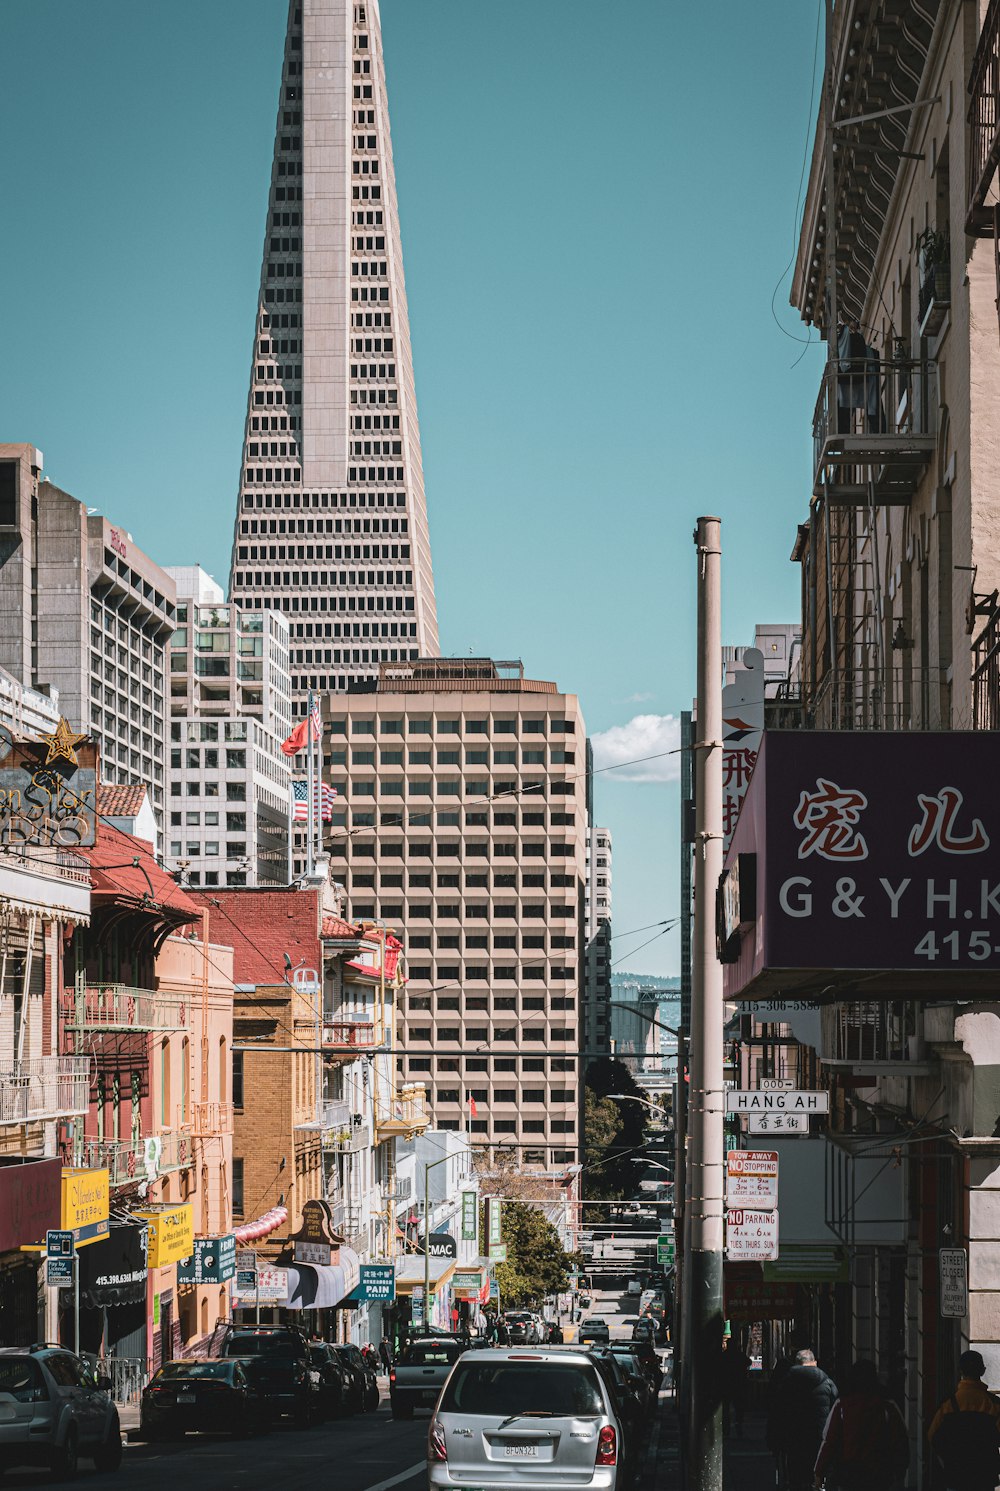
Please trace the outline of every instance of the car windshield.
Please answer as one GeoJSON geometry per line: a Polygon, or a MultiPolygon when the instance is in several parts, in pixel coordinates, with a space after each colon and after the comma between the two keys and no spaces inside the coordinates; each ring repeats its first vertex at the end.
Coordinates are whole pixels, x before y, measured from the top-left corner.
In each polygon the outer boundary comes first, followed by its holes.
{"type": "Polygon", "coordinates": [[[285,1336],[251,1332],[238,1332],[229,1337],[225,1346],[226,1356],[256,1356],[291,1357],[301,1355],[301,1349],[297,1340],[285,1336]]]}
{"type": "Polygon", "coordinates": [[[604,1409],[596,1371],[589,1365],[576,1363],[472,1360],[460,1363],[448,1381],[440,1407],[442,1413],[450,1412],[504,1417],[521,1414],[572,1417],[599,1415],[604,1409]]]}
{"type": "Polygon", "coordinates": [[[461,1348],[457,1345],[415,1345],[406,1349],[400,1358],[399,1364],[404,1366],[417,1365],[452,1364],[461,1354],[461,1348]]]}
{"type": "Polygon", "coordinates": [[[163,1366],[155,1375],[158,1380],[177,1378],[199,1378],[228,1379],[232,1376],[233,1367],[231,1363],[219,1361],[193,1360],[180,1362],[171,1362],[163,1366]]]}
{"type": "Polygon", "coordinates": [[[41,1396],[45,1396],[44,1382],[37,1362],[30,1357],[0,1357],[0,1392],[9,1394],[21,1403],[30,1402],[41,1396]]]}

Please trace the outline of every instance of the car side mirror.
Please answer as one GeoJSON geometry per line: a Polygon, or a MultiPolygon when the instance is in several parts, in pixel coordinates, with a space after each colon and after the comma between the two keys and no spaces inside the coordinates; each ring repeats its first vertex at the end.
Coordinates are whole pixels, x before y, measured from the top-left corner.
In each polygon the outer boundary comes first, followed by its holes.
{"type": "Polygon", "coordinates": [[[99,1390],[104,1391],[110,1391],[112,1387],[112,1379],[106,1375],[98,1375],[96,1379],[96,1385],[99,1390]]]}

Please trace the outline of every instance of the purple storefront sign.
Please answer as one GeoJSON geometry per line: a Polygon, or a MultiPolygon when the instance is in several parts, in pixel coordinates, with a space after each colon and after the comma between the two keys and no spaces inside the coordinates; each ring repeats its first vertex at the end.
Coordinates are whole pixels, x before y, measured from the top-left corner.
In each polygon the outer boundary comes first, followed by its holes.
{"type": "Polygon", "coordinates": [[[47,1229],[59,1229],[61,1216],[61,1179],[62,1165],[60,1159],[41,1159],[37,1160],[0,1162],[0,1253],[19,1249],[22,1244],[44,1243],[47,1229]]]}
{"type": "Polygon", "coordinates": [[[752,856],[756,875],[756,903],[735,933],[731,898],[727,901],[725,997],[765,997],[820,987],[819,976],[833,971],[882,973],[886,976],[865,987],[864,997],[890,991],[890,973],[906,974],[895,985],[917,993],[948,985],[948,975],[959,974],[958,986],[1000,985],[1000,794],[994,774],[1000,761],[1000,737],[986,732],[870,733],[766,731],[726,862],[727,870],[742,856],[752,856]]]}

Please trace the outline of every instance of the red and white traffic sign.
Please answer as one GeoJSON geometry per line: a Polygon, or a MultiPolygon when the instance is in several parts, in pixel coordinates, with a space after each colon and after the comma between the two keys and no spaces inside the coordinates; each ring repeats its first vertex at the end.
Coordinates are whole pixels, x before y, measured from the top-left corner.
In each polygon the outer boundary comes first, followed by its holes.
{"type": "Polygon", "coordinates": [[[773,1210],[778,1204],[778,1153],[773,1151],[729,1150],[727,1155],[726,1198],[728,1206],[749,1206],[760,1209],[773,1210]]]}
{"type": "Polygon", "coordinates": [[[727,1211],[726,1226],[726,1257],[733,1260],[762,1262],[775,1260],[778,1256],[778,1212],[765,1210],[732,1209],[727,1211]]]}

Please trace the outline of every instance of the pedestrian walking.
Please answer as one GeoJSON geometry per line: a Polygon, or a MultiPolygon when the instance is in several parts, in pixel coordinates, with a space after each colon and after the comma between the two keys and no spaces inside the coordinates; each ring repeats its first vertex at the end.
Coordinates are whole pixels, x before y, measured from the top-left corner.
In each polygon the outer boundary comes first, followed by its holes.
{"type": "Polygon", "coordinates": [[[748,1376],[751,1365],[750,1357],[735,1338],[730,1337],[725,1341],[722,1359],[722,1390],[724,1423],[727,1430],[734,1429],[738,1435],[742,1435],[748,1387],[748,1376]]]}
{"type": "Polygon", "coordinates": [[[773,1382],[767,1422],[767,1443],[778,1462],[780,1483],[789,1491],[811,1491],[814,1483],[814,1468],[827,1420],[838,1396],[836,1383],[817,1366],[814,1352],[808,1347],[796,1352],[793,1364],[779,1379],[773,1382]]]}
{"type": "Polygon", "coordinates": [[[843,1393],[834,1405],[827,1422],[814,1469],[814,1483],[817,1490],[824,1484],[833,1491],[896,1491],[903,1483],[909,1460],[909,1450],[905,1425],[897,1405],[883,1392],[874,1362],[859,1359],[849,1372],[843,1393]]]}
{"type": "Polygon", "coordinates": [[[501,1318],[497,1327],[497,1341],[499,1346],[505,1347],[510,1345],[510,1331],[506,1321],[501,1318]]]}
{"type": "Polygon", "coordinates": [[[383,1334],[379,1348],[379,1355],[386,1377],[390,1374],[392,1363],[392,1352],[389,1340],[387,1336],[383,1334]]]}
{"type": "Polygon", "coordinates": [[[929,1428],[928,1435],[932,1450],[944,1473],[944,1483],[949,1491],[993,1491],[1000,1477],[1000,1399],[990,1392],[982,1379],[985,1369],[983,1357],[978,1351],[968,1350],[959,1357],[960,1379],[954,1393],[940,1405],[929,1428]]]}

